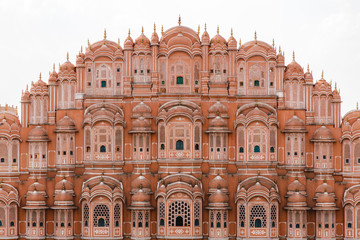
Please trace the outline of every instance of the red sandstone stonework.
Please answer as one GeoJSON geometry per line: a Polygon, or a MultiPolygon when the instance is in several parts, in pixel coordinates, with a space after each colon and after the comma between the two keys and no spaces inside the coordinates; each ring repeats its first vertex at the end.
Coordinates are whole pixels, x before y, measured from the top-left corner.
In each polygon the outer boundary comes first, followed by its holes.
{"type": "Polygon", "coordinates": [[[294,60],[286,66],[283,53],[265,42],[256,40],[239,45],[233,36],[226,41],[219,33],[211,39],[206,31],[202,35],[180,24],[162,33],[161,39],[154,30],[150,40],[142,33],[134,42],[129,34],[123,45],[104,39],[88,46],[85,53],[78,53],[75,66],[68,60],[49,75],[48,84],[40,79],[24,91],[21,100],[21,122],[18,118],[17,110],[9,106],[1,107],[0,138],[0,239],[198,239],[310,239],[360,239],[360,210],[358,206],[360,191],[360,110],[348,112],[341,120],[341,101],[339,91],[322,78],[314,83],[311,72],[306,71],[294,60]]]}

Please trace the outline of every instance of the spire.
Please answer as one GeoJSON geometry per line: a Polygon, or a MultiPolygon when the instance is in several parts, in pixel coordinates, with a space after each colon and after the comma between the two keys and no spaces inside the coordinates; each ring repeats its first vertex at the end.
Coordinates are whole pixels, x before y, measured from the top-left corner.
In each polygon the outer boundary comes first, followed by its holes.
{"type": "Polygon", "coordinates": [[[88,47],[90,50],[91,45],[89,39],[88,40],[88,47]]]}
{"type": "Polygon", "coordinates": [[[231,28],[231,37],[233,37],[233,28],[231,28]]]}
{"type": "Polygon", "coordinates": [[[144,32],[144,27],[142,25],[142,35],[144,32]]]}
{"type": "Polygon", "coordinates": [[[106,28],[104,28],[104,40],[108,39],[107,38],[107,35],[106,28]]]}
{"type": "Polygon", "coordinates": [[[206,32],[207,30],[207,24],[205,22],[205,28],[204,26],[206,32]]]}
{"type": "Polygon", "coordinates": [[[335,90],[337,90],[337,82],[335,82],[335,90]]]}
{"type": "Polygon", "coordinates": [[[272,44],[273,48],[275,48],[275,43],[274,38],[272,44]]]}
{"type": "Polygon", "coordinates": [[[322,70],[321,78],[323,79],[324,77],[324,70],[322,70]]]}
{"type": "Polygon", "coordinates": [[[53,72],[55,72],[55,63],[53,63],[53,72]]]}
{"type": "Polygon", "coordinates": [[[217,33],[219,36],[219,26],[217,26],[217,33]]]}
{"type": "Polygon", "coordinates": [[[131,32],[130,31],[130,27],[129,29],[128,36],[130,37],[131,32]]]}
{"type": "Polygon", "coordinates": [[[200,25],[198,25],[198,31],[197,32],[199,36],[200,34],[200,25]]]}
{"type": "Polygon", "coordinates": [[[256,30],[254,36],[255,42],[257,45],[257,34],[256,30]]]}
{"type": "Polygon", "coordinates": [[[295,61],[295,51],[293,51],[293,61],[295,61]]]}
{"type": "Polygon", "coordinates": [[[69,52],[67,52],[67,61],[69,61],[69,52]]]}
{"type": "Polygon", "coordinates": [[[279,54],[283,53],[281,51],[281,46],[279,44],[279,54]]]}
{"type": "Polygon", "coordinates": [[[120,47],[120,38],[118,38],[118,44],[120,47]]]}
{"type": "Polygon", "coordinates": [[[239,46],[241,46],[241,37],[239,40],[239,46]]]}
{"type": "Polygon", "coordinates": [[[162,36],[164,32],[163,30],[163,26],[162,24],[161,31],[162,36]]]}
{"type": "Polygon", "coordinates": [[[180,26],[181,24],[181,17],[179,13],[178,25],[180,26]]]}
{"type": "Polygon", "coordinates": [[[80,53],[81,52],[82,54],[83,50],[83,46],[81,45],[80,53]]]}
{"type": "Polygon", "coordinates": [[[154,32],[156,32],[156,25],[154,21],[154,32]]]}
{"type": "Polygon", "coordinates": [[[39,75],[39,80],[41,80],[41,71],[39,75]]]}
{"type": "Polygon", "coordinates": [[[309,63],[307,66],[307,72],[311,72],[309,70],[309,63]]]}

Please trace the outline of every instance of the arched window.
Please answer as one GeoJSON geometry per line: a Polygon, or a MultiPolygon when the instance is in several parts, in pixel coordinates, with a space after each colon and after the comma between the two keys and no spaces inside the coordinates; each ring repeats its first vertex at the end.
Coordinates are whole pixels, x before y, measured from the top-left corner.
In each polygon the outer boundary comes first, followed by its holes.
{"type": "Polygon", "coordinates": [[[260,86],[259,80],[255,80],[254,83],[255,88],[256,87],[260,86]]]}
{"type": "Polygon", "coordinates": [[[176,226],[183,226],[184,225],[183,221],[183,217],[181,216],[177,216],[176,219],[176,226]]]}
{"type": "Polygon", "coordinates": [[[103,144],[100,148],[100,152],[106,152],[106,148],[103,144]]]}
{"type": "Polygon", "coordinates": [[[221,213],[219,212],[217,212],[216,217],[216,226],[217,228],[221,228],[221,213]]]}
{"type": "Polygon", "coordinates": [[[239,148],[239,153],[244,153],[244,148],[242,147],[239,148]]]}
{"type": "Polygon", "coordinates": [[[254,153],[259,153],[260,151],[260,146],[256,145],[254,147],[254,153]]]}
{"type": "Polygon", "coordinates": [[[176,79],[176,84],[181,85],[183,84],[183,77],[182,76],[178,76],[176,79]]]}
{"type": "Polygon", "coordinates": [[[116,204],[114,208],[114,215],[115,227],[119,227],[120,225],[120,205],[118,204],[116,204]]]}
{"type": "Polygon", "coordinates": [[[104,227],[105,226],[105,222],[104,218],[99,218],[98,221],[98,227],[104,227]]]}
{"type": "Polygon", "coordinates": [[[261,228],[262,226],[262,224],[261,219],[256,219],[255,222],[255,228],[261,228]]]}
{"type": "Polygon", "coordinates": [[[275,151],[274,147],[270,147],[270,152],[272,153],[276,152],[275,151]]]}
{"type": "Polygon", "coordinates": [[[101,86],[102,88],[106,88],[106,81],[102,80],[104,81],[101,81],[101,86]]]}
{"type": "Polygon", "coordinates": [[[245,211],[245,207],[244,205],[240,205],[239,210],[239,220],[240,226],[241,228],[245,227],[246,215],[245,211]]]}
{"type": "Polygon", "coordinates": [[[160,202],[159,207],[159,212],[160,222],[160,226],[165,226],[165,220],[164,222],[165,216],[165,204],[164,202],[160,202]]]}
{"type": "Polygon", "coordinates": [[[176,150],[183,150],[184,148],[184,144],[182,140],[177,140],[176,143],[176,150]]]}

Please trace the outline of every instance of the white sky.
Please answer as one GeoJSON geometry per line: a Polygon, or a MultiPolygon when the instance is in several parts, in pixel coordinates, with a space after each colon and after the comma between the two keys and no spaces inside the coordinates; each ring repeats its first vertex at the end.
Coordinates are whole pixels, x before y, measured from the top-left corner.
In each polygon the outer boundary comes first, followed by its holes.
{"type": "Polygon", "coordinates": [[[33,81],[38,81],[40,71],[46,83],[53,64],[63,63],[66,59],[66,51],[70,53],[70,59],[75,65],[75,57],[81,46],[87,46],[87,38],[91,43],[103,39],[103,29],[107,29],[108,40],[116,41],[119,36],[122,45],[130,27],[133,40],[140,35],[142,26],[144,26],[145,34],[150,38],[155,21],[159,36],[162,24],[165,29],[177,25],[179,13],[182,18],[182,24],[196,29],[200,23],[202,34],[205,21],[210,37],[214,36],[218,24],[222,36],[228,39],[232,27],[235,39],[241,38],[242,43],[253,40],[255,29],[259,40],[271,43],[274,37],[276,46],[280,45],[286,56],[286,64],[292,60],[292,51],[295,50],[296,61],[304,67],[309,63],[315,80],[320,79],[322,68],[326,80],[338,83],[343,101],[342,108],[342,115],[355,107],[360,98],[360,78],[359,74],[360,64],[360,0],[282,0],[272,1],[268,0],[244,1],[237,0],[231,1],[222,0],[190,1],[185,0],[175,1],[166,0],[162,1],[151,0],[123,1],[87,0],[82,1],[54,0],[50,1],[32,0],[0,0],[0,104],[20,105],[21,90],[33,81]]]}

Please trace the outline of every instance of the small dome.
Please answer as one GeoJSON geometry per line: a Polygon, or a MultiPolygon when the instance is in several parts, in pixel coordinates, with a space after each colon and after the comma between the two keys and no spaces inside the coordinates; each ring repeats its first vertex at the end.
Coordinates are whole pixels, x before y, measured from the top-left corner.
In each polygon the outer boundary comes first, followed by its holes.
{"type": "Polygon", "coordinates": [[[217,102],[213,104],[213,105],[209,107],[208,111],[210,112],[208,113],[219,113],[221,114],[226,113],[224,114],[228,113],[228,108],[223,104],[219,101],[217,101],[217,102]]]}
{"type": "Polygon", "coordinates": [[[67,115],[62,118],[62,119],[58,121],[57,126],[57,130],[68,130],[72,131],[76,130],[74,121],[69,117],[67,115]]]}
{"type": "Polygon", "coordinates": [[[54,200],[57,201],[73,201],[73,197],[71,193],[64,190],[61,190],[61,191],[55,194],[54,200]]]}
{"type": "Polygon", "coordinates": [[[228,187],[228,182],[219,175],[216,176],[216,177],[212,179],[209,183],[209,189],[225,189],[223,188],[227,189],[228,187]]]}
{"type": "Polygon", "coordinates": [[[133,114],[141,114],[139,115],[147,114],[151,114],[151,109],[148,105],[143,102],[141,102],[135,106],[132,110],[133,114]]]}
{"type": "Polygon", "coordinates": [[[44,194],[42,194],[36,190],[33,191],[28,193],[26,200],[27,202],[31,201],[32,202],[41,202],[46,200],[44,196],[42,195],[44,194]]]}
{"type": "Polygon", "coordinates": [[[154,31],[151,37],[151,44],[154,45],[159,43],[159,38],[157,33],[155,32],[157,31],[154,31]]]}
{"type": "Polygon", "coordinates": [[[57,183],[56,182],[55,189],[56,190],[73,190],[73,184],[68,181],[65,178],[63,179],[57,183]]]}
{"type": "Polygon", "coordinates": [[[297,180],[295,180],[288,185],[288,191],[294,191],[292,192],[299,191],[306,191],[306,189],[305,185],[301,183],[301,182],[296,179],[297,180]]]}
{"type": "Polygon", "coordinates": [[[314,133],[313,138],[313,140],[334,140],[334,138],[331,130],[324,126],[321,126],[321,127],[317,129],[314,133]]]}
{"type": "Polygon", "coordinates": [[[232,34],[228,40],[228,48],[231,49],[236,49],[237,47],[237,42],[235,38],[233,36],[232,34]]]}
{"type": "Polygon", "coordinates": [[[133,41],[133,40],[130,35],[130,31],[129,30],[129,34],[128,36],[125,40],[124,45],[124,49],[132,49],[134,44],[133,41]]]}
{"type": "Polygon", "coordinates": [[[31,192],[36,190],[37,191],[45,192],[46,190],[46,189],[45,185],[42,184],[36,181],[35,182],[31,184],[28,188],[28,191],[31,192]]]}
{"type": "Polygon", "coordinates": [[[352,128],[349,122],[348,121],[344,121],[346,122],[343,122],[342,131],[344,132],[349,131],[347,132],[351,132],[351,128],[352,128]]]}
{"type": "Polygon", "coordinates": [[[210,195],[209,199],[209,203],[228,203],[229,199],[229,197],[224,192],[219,189],[218,188],[215,192],[210,195]]]}
{"type": "Polygon", "coordinates": [[[206,29],[202,35],[201,40],[202,44],[206,44],[205,45],[210,43],[210,38],[208,32],[207,33],[206,29]]]}
{"type": "Polygon", "coordinates": [[[318,186],[315,191],[318,195],[320,193],[326,193],[324,192],[330,193],[334,193],[334,188],[330,185],[325,182],[324,183],[318,186]]]}
{"type": "Polygon", "coordinates": [[[143,118],[145,117],[140,117],[136,119],[133,122],[133,129],[145,129],[143,130],[151,128],[151,121],[148,119],[143,118]]]}
{"type": "Polygon", "coordinates": [[[335,201],[334,197],[326,192],[325,193],[318,197],[316,201],[318,203],[335,203],[335,201]]]}
{"type": "Polygon", "coordinates": [[[218,32],[218,34],[214,36],[211,40],[211,44],[213,45],[214,43],[214,45],[218,44],[222,44],[226,45],[227,41],[226,43],[225,37],[224,39],[218,32]]]}
{"type": "Polygon", "coordinates": [[[288,203],[298,204],[301,203],[306,202],[306,197],[302,194],[298,192],[294,192],[296,193],[291,194],[288,199],[288,203]]]}
{"type": "Polygon", "coordinates": [[[34,127],[29,133],[28,138],[29,141],[48,141],[48,135],[46,131],[43,127],[39,126],[34,127]]]}
{"type": "Polygon", "coordinates": [[[220,116],[216,116],[216,117],[210,120],[209,122],[209,126],[212,127],[222,128],[227,127],[227,121],[221,117],[220,116]]]}
{"type": "Polygon", "coordinates": [[[132,205],[139,205],[137,204],[145,205],[149,205],[150,203],[150,199],[151,199],[149,194],[146,193],[141,189],[138,191],[131,197],[132,205]]]}
{"type": "Polygon", "coordinates": [[[57,80],[58,76],[58,75],[55,70],[54,68],[53,72],[50,73],[48,81],[50,83],[51,82],[55,82],[57,80]]]}
{"type": "Polygon", "coordinates": [[[131,186],[132,189],[150,189],[151,185],[150,181],[145,177],[142,175],[138,176],[137,178],[132,181],[131,186]]]}
{"type": "Polygon", "coordinates": [[[75,65],[74,65],[68,60],[60,66],[59,72],[70,72],[75,71],[75,65]]]}
{"type": "Polygon", "coordinates": [[[295,115],[293,117],[288,120],[285,124],[285,130],[292,131],[302,131],[306,130],[304,121],[295,115]]]}
{"type": "Polygon", "coordinates": [[[304,74],[303,69],[296,61],[292,61],[292,62],[288,64],[286,68],[285,75],[298,74],[302,75],[304,74]]]}
{"type": "Polygon", "coordinates": [[[150,45],[150,40],[145,36],[143,32],[142,33],[138,38],[136,38],[135,42],[135,46],[138,45],[150,45]]]}

